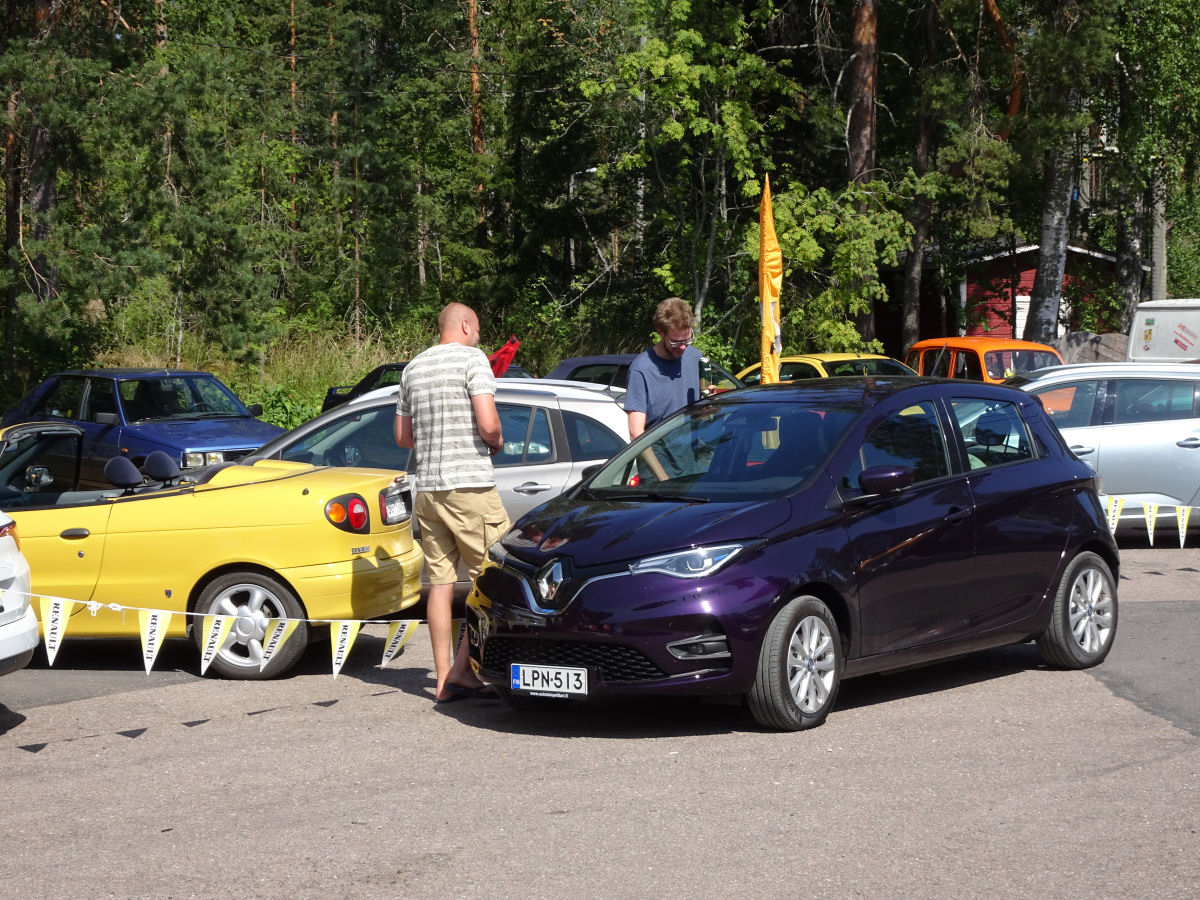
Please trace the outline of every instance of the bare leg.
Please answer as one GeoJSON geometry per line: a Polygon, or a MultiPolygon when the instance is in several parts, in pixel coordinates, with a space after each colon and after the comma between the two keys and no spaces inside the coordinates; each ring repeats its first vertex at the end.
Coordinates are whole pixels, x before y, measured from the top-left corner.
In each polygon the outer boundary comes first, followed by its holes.
{"type": "Polygon", "coordinates": [[[468,643],[464,637],[452,659],[451,646],[453,584],[430,585],[427,601],[427,620],[431,638],[436,678],[435,698],[441,700],[449,696],[446,687],[448,682],[465,687],[477,687],[481,684],[469,667],[468,643]]]}

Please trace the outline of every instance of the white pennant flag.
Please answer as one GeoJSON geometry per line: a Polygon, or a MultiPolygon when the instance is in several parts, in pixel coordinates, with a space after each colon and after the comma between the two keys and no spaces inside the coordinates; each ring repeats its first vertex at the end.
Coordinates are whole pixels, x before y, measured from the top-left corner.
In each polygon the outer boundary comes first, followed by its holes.
{"type": "Polygon", "coordinates": [[[1190,514],[1190,507],[1177,507],[1176,512],[1179,534],[1179,538],[1180,548],[1184,547],[1185,540],[1190,514]]]}
{"type": "Polygon", "coordinates": [[[205,615],[203,619],[203,632],[206,636],[202,656],[200,674],[204,675],[208,667],[224,644],[230,630],[236,619],[236,616],[219,615],[205,615]]]}
{"type": "Polygon", "coordinates": [[[394,658],[401,650],[416,628],[417,620],[397,620],[390,623],[388,628],[384,653],[380,665],[384,666],[394,658]]]}
{"type": "Polygon", "coordinates": [[[1108,520],[1110,529],[1115,535],[1124,504],[1124,498],[1113,497],[1109,496],[1107,503],[1108,520]]]}
{"type": "Polygon", "coordinates": [[[265,639],[262,645],[262,656],[260,660],[260,672],[265,668],[270,659],[283,645],[300,623],[300,620],[292,619],[269,619],[265,631],[265,639]]]}
{"type": "Polygon", "coordinates": [[[171,611],[144,609],[138,609],[144,665],[148,676],[165,637],[168,626],[172,616],[171,611]]]}
{"type": "Polygon", "coordinates": [[[333,677],[336,678],[342,667],[359,632],[361,625],[361,621],[330,622],[331,634],[333,670],[333,677]]]}
{"type": "Polygon", "coordinates": [[[40,601],[41,609],[41,618],[48,664],[52,666],[69,622],[69,616],[66,611],[65,604],[70,603],[74,606],[73,601],[66,601],[60,598],[43,596],[40,601]]]}
{"type": "Polygon", "coordinates": [[[1144,503],[1143,506],[1149,544],[1153,547],[1154,539],[1154,532],[1158,508],[1158,504],[1148,503],[1144,503]]]}

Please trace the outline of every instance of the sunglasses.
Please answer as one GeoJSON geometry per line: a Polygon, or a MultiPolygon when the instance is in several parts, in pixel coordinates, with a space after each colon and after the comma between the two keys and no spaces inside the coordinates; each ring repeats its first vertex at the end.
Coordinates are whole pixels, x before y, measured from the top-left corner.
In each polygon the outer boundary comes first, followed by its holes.
{"type": "Polygon", "coordinates": [[[679,340],[675,340],[664,338],[664,342],[669,348],[676,349],[686,346],[693,343],[694,335],[685,339],[679,340]]]}

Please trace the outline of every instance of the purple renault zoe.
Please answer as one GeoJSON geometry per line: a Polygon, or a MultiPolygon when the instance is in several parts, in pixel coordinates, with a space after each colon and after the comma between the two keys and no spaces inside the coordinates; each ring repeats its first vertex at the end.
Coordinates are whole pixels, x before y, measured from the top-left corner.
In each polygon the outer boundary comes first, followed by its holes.
{"type": "Polygon", "coordinates": [[[1098,500],[1094,472],[1072,455],[1034,396],[1005,386],[914,377],[834,378],[746,389],[695,403],[647,432],[573,489],[528,513],[495,545],[467,603],[472,664],[517,709],[604,696],[685,694],[741,697],[761,726],[788,730],[815,727],[830,713],[842,678],[926,663],[989,647],[1033,639],[1049,664],[1070,669],[1101,663],[1112,646],[1117,626],[1118,551],[1098,500]]]}

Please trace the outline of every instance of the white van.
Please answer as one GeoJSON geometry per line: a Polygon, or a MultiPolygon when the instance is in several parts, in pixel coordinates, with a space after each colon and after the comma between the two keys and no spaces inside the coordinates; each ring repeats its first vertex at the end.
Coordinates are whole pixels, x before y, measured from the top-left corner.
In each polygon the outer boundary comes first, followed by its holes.
{"type": "Polygon", "coordinates": [[[1127,354],[1128,361],[1147,362],[1175,362],[1200,360],[1200,299],[1169,299],[1146,302],[1138,305],[1131,326],[1127,354]]]}

